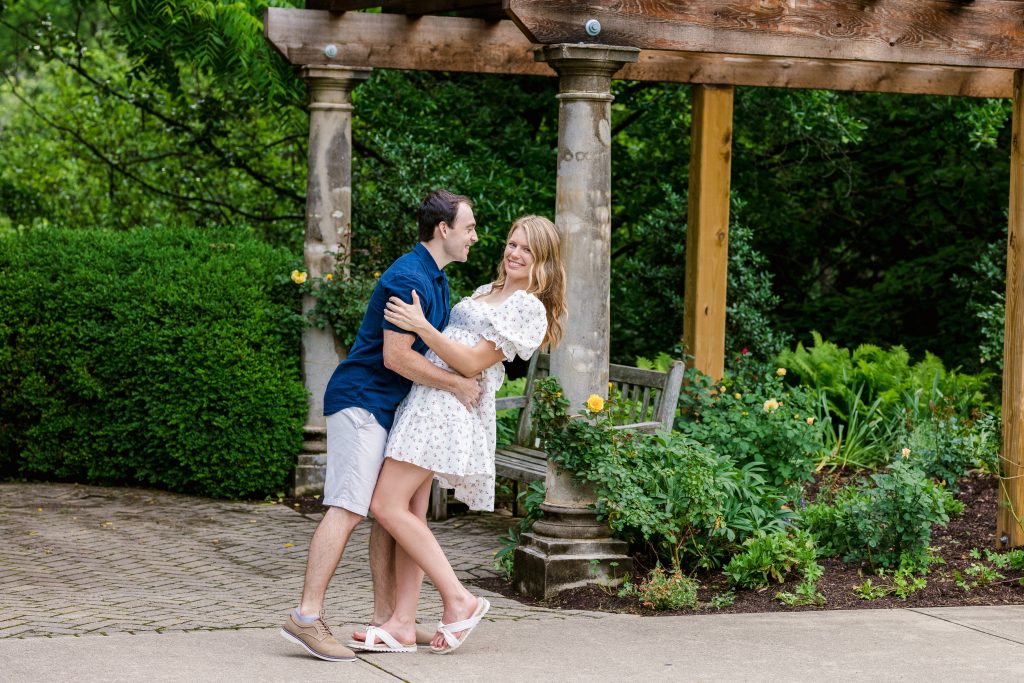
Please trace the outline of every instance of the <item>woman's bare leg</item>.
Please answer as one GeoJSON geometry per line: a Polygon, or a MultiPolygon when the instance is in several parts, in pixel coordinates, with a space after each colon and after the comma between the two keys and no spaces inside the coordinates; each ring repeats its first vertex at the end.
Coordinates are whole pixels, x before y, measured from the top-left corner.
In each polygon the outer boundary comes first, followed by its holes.
{"type": "MultiPolygon", "coordinates": [[[[477,608],[477,600],[460,582],[440,546],[427,525],[425,519],[414,514],[409,503],[424,484],[429,485],[432,474],[429,470],[407,463],[387,458],[382,467],[370,508],[375,519],[384,526],[408,555],[423,569],[439,592],[444,604],[442,620],[446,624],[470,618],[477,608]]],[[[443,639],[438,633],[432,644],[438,647],[443,646],[443,639]]]]}
{"type": "MultiPolygon", "coordinates": [[[[416,640],[416,613],[424,572],[404,550],[400,544],[395,543],[395,572],[397,589],[394,595],[394,607],[391,617],[379,626],[404,644],[413,644],[416,640]]],[[[409,509],[416,517],[425,521],[432,477],[428,477],[414,495],[409,505],[409,509]]]]}

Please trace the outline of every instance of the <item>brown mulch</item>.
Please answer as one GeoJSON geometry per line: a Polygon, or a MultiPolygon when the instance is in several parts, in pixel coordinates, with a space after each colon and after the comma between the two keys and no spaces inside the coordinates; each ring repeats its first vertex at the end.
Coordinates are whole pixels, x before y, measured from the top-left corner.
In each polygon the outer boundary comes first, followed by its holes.
{"type": "MultiPolygon", "coordinates": [[[[788,607],[774,597],[778,591],[795,592],[799,578],[758,591],[736,590],[734,605],[718,610],[704,605],[697,612],[741,613],[876,608],[1024,604],[1024,588],[1017,581],[1024,573],[998,569],[1008,580],[967,591],[957,585],[953,574],[956,569],[969,580],[964,571],[976,561],[969,554],[972,549],[984,550],[996,548],[995,530],[998,480],[993,476],[963,478],[957,497],[966,505],[964,514],[952,519],[946,528],[935,527],[932,537],[932,550],[946,562],[933,565],[925,588],[902,600],[892,594],[872,600],[862,600],[854,592],[854,588],[870,577],[875,585],[881,583],[869,568],[841,562],[838,558],[820,558],[819,563],[825,572],[817,588],[827,598],[824,606],[788,607]]],[[[473,582],[478,586],[532,605],[554,608],[603,611],[647,615],[667,615],[690,614],[695,610],[655,610],[641,605],[636,597],[618,597],[614,591],[593,585],[565,591],[550,599],[540,602],[517,594],[506,581],[499,579],[486,579],[473,582]]],[[[696,577],[703,583],[698,598],[702,605],[729,588],[723,575],[719,573],[696,577]]]]}

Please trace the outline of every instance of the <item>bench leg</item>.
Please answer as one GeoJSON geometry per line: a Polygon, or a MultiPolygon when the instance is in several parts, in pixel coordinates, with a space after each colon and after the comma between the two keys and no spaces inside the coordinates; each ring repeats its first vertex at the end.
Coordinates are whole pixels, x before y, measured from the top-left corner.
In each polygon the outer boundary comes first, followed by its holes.
{"type": "Polygon", "coordinates": [[[517,480],[513,480],[512,485],[512,517],[519,517],[519,483],[517,480]]]}
{"type": "Polygon", "coordinates": [[[433,479],[431,484],[429,508],[431,518],[436,521],[443,521],[447,519],[447,490],[440,487],[437,479],[433,479]]]}

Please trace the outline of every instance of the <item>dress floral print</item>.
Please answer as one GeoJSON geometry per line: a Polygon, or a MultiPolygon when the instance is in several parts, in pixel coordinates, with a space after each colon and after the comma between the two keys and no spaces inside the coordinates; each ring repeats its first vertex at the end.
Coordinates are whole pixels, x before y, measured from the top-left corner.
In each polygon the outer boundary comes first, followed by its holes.
{"type": "MultiPolygon", "coordinates": [[[[385,453],[386,457],[411,463],[433,471],[440,486],[455,489],[455,496],[472,510],[493,510],[494,495],[496,427],[495,394],[504,379],[504,365],[500,361],[483,371],[481,380],[482,392],[476,409],[470,412],[449,392],[416,384],[397,409],[395,423],[390,433],[385,453]]],[[[528,360],[540,345],[547,330],[546,310],[538,298],[524,290],[518,290],[496,307],[478,299],[492,290],[489,284],[477,289],[471,297],[462,300],[452,309],[449,323],[442,333],[447,337],[467,346],[475,346],[482,338],[492,341],[508,361],[517,355],[528,360]]],[[[425,357],[440,368],[449,368],[432,350],[425,357]]]]}

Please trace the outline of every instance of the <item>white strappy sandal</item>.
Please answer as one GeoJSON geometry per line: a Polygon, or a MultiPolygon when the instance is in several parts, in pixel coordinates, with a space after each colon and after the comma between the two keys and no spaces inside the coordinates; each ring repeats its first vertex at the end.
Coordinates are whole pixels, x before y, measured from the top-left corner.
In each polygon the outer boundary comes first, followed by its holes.
{"type": "Polygon", "coordinates": [[[366,629],[364,641],[350,640],[347,646],[351,648],[369,652],[384,653],[414,653],[418,650],[416,643],[409,645],[402,644],[388,632],[379,627],[371,626],[366,629]],[[376,643],[378,639],[383,643],[376,643]]]}
{"type": "Polygon", "coordinates": [[[453,652],[461,646],[468,638],[470,634],[490,608],[490,603],[486,598],[478,597],[477,609],[470,618],[449,624],[438,623],[438,630],[444,637],[447,647],[441,648],[431,647],[431,653],[444,654],[453,652]],[[461,639],[455,636],[455,633],[462,633],[461,639]]]}

